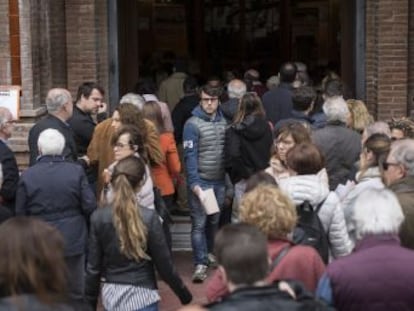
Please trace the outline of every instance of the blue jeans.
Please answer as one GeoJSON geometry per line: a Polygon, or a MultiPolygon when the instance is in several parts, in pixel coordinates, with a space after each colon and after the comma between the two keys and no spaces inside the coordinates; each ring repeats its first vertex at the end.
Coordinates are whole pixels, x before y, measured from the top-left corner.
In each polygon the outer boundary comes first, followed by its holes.
{"type": "MultiPolygon", "coordinates": [[[[198,197],[197,197],[190,188],[188,191],[190,214],[192,223],[191,234],[191,238],[194,264],[196,265],[200,264],[207,265],[207,254],[213,251],[214,243],[214,236],[218,229],[220,213],[216,213],[211,215],[206,215],[205,211],[198,197]]],[[[207,184],[207,183],[199,185],[203,190],[213,188],[220,210],[222,209],[225,197],[225,187],[224,183],[207,184]]]]}

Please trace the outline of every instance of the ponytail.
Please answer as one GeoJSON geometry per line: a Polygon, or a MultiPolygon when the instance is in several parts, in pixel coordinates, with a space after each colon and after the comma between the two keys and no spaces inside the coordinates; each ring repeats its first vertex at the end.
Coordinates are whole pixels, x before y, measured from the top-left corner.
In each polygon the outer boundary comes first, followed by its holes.
{"type": "Polygon", "coordinates": [[[136,196],[136,189],[132,188],[126,173],[121,173],[113,177],[112,182],[114,197],[112,202],[113,204],[113,221],[119,240],[121,253],[131,259],[138,261],[144,259],[149,259],[149,257],[146,253],[147,245],[147,229],[143,221],[137,201],[136,196]]]}

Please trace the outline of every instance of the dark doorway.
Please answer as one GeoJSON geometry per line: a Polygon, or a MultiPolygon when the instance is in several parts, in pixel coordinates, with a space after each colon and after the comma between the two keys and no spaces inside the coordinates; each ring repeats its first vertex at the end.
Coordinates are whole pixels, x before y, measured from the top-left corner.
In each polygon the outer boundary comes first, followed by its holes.
{"type": "MultiPolygon", "coordinates": [[[[253,67],[259,70],[263,80],[276,73],[281,63],[288,60],[299,61],[307,64],[309,71],[318,79],[323,73],[324,69],[329,68],[341,74],[341,63],[354,68],[356,54],[353,46],[349,47],[350,56],[344,54],[343,41],[354,45],[355,5],[358,0],[206,0],[160,0],[142,1],[118,1],[119,65],[119,84],[120,94],[130,91],[139,77],[150,75],[159,82],[169,73],[173,60],[177,57],[189,59],[191,73],[199,73],[205,76],[213,74],[222,75],[225,70],[234,70],[241,73],[247,69],[253,67]],[[341,29],[345,26],[353,28],[341,29]]],[[[354,84],[349,86],[354,93],[355,70],[347,71],[345,79],[354,84]]]]}

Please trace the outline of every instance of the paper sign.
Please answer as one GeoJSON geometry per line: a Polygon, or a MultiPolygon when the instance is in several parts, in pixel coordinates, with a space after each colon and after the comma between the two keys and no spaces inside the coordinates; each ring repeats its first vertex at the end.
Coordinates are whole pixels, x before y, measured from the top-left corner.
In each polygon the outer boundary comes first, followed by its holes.
{"type": "Polygon", "coordinates": [[[217,200],[215,196],[214,191],[212,188],[208,188],[210,189],[203,190],[201,194],[200,195],[200,200],[204,208],[207,215],[211,215],[219,212],[219,208],[217,200]]]}
{"type": "Polygon", "coordinates": [[[20,90],[21,90],[20,86],[0,86],[0,107],[4,107],[9,109],[13,116],[15,120],[19,119],[20,101],[20,90]]]}

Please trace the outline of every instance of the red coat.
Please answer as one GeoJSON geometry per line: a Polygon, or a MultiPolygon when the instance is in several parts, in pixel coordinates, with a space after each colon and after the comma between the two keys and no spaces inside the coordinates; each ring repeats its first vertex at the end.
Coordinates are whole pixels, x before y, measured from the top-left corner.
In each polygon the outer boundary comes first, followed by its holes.
{"type": "Polygon", "coordinates": [[[173,133],[169,132],[165,132],[160,135],[160,146],[165,159],[160,165],[156,165],[151,167],[154,182],[156,186],[160,189],[162,196],[174,194],[175,190],[174,189],[173,178],[179,174],[181,170],[181,165],[173,133]]]}
{"type": "MultiPolygon", "coordinates": [[[[288,252],[284,257],[268,276],[266,280],[270,283],[282,279],[289,279],[301,281],[307,289],[313,292],[315,291],[319,280],[325,271],[325,266],[322,260],[316,250],[309,246],[295,245],[288,252]]],[[[228,294],[228,291],[226,285],[223,281],[221,273],[217,269],[207,284],[206,290],[207,299],[210,301],[215,301],[228,294]]],[[[272,261],[274,260],[282,249],[291,242],[284,240],[274,240],[268,242],[268,253],[272,261]]]]}

